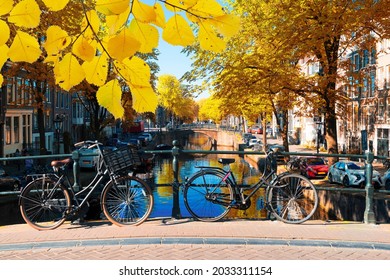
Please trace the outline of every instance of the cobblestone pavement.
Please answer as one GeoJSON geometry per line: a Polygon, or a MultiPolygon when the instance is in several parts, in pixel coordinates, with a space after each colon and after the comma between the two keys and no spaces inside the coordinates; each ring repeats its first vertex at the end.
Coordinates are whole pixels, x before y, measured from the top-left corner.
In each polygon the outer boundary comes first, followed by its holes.
{"type": "Polygon", "coordinates": [[[205,223],[188,220],[156,220],[148,221],[137,227],[118,227],[105,222],[91,222],[81,225],[73,225],[66,223],[56,230],[48,231],[37,231],[24,224],[0,227],[0,259],[5,260],[121,260],[125,259],[148,260],[292,260],[390,260],[390,224],[381,224],[377,225],[349,222],[334,222],[310,221],[300,225],[289,225],[278,221],[260,220],[238,220],[210,223],[205,223]]]}

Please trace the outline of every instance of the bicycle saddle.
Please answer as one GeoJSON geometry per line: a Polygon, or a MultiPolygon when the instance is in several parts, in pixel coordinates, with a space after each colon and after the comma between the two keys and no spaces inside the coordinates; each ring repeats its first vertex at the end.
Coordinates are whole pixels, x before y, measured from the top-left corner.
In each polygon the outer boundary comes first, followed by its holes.
{"type": "Polygon", "coordinates": [[[65,165],[66,165],[72,161],[72,159],[70,158],[66,158],[68,159],[58,160],[54,160],[51,162],[51,166],[54,167],[61,167],[65,165]]]}
{"type": "Polygon", "coordinates": [[[218,162],[224,165],[234,163],[235,161],[235,159],[229,158],[220,158],[219,157],[218,162]]]}

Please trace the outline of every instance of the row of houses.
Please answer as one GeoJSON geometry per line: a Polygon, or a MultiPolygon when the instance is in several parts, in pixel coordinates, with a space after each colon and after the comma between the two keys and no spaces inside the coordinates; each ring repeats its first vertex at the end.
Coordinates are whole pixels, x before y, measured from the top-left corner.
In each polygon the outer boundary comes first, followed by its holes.
{"type": "MultiPolygon", "coordinates": [[[[341,108],[342,113],[338,119],[338,129],[337,133],[338,137],[339,151],[354,154],[361,154],[368,150],[379,156],[389,156],[390,146],[390,98],[389,94],[390,84],[390,39],[385,39],[377,43],[376,49],[371,51],[363,51],[355,50],[350,52],[347,56],[351,63],[352,67],[352,72],[359,73],[359,79],[347,76],[346,83],[337,85],[347,98],[347,103],[345,107],[341,108]]],[[[323,139],[324,130],[323,123],[323,116],[320,115],[313,118],[297,117],[293,109],[289,115],[289,130],[294,133],[298,132],[300,137],[301,143],[317,143],[323,139]]],[[[318,64],[312,62],[308,63],[303,62],[303,69],[306,75],[312,75],[319,72],[319,68],[318,64]]]]}
{"type": "MultiPolygon", "coordinates": [[[[0,97],[0,157],[9,157],[14,156],[16,152],[28,151],[31,154],[40,154],[40,135],[38,131],[38,121],[37,106],[32,98],[31,89],[30,89],[32,81],[22,77],[17,77],[6,78],[1,88],[0,97]]],[[[90,116],[86,111],[77,93],[71,94],[62,90],[57,87],[48,87],[44,94],[44,106],[43,110],[44,114],[43,123],[44,121],[45,148],[48,153],[60,153],[64,152],[64,136],[68,137],[73,143],[79,141],[85,140],[88,136],[88,129],[90,125],[90,116]]],[[[113,128],[108,127],[108,132],[113,128]]]]}

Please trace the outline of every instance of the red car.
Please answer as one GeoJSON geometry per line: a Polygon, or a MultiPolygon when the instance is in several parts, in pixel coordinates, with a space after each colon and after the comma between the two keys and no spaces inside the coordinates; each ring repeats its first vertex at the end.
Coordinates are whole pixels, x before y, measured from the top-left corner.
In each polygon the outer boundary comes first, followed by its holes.
{"type": "Polygon", "coordinates": [[[254,134],[262,134],[263,132],[263,131],[262,127],[257,126],[253,126],[247,130],[249,131],[247,132],[254,134]]]}
{"type": "Polygon", "coordinates": [[[301,173],[302,175],[312,179],[322,179],[326,177],[329,169],[329,167],[323,158],[315,157],[309,157],[307,158],[302,158],[301,166],[300,167],[301,173]]]}

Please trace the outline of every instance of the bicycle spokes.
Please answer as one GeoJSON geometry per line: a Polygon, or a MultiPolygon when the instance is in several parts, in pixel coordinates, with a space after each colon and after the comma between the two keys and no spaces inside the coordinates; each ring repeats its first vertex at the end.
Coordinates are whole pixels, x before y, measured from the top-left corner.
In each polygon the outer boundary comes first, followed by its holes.
{"type": "Polygon", "coordinates": [[[284,176],[276,183],[275,187],[270,189],[269,198],[268,202],[271,209],[279,220],[289,223],[300,223],[310,218],[314,213],[317,207],[318,199],[317,193],[311,182],[306,178],[299,175],[292,174],[290,175],[284,176]]]}

